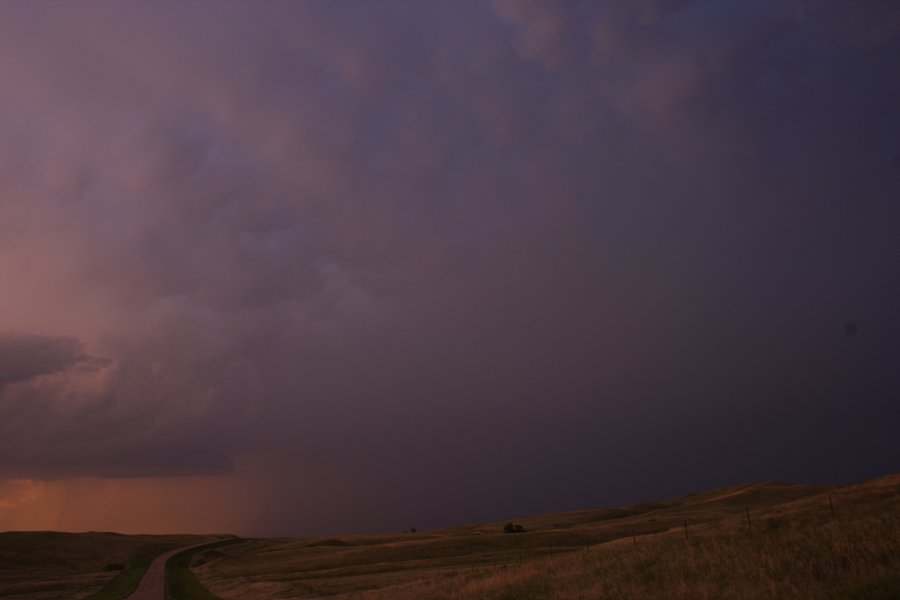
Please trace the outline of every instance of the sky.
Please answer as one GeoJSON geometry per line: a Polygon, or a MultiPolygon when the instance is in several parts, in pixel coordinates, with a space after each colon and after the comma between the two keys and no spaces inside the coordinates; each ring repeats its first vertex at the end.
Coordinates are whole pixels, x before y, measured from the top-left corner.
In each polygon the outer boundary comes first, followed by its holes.
{"type": "Polygon", "coordinates": [[[0,3],[0,528],[301,535],[422,529],[658,499],[750,481],[850,482],[900,471],[900,19],[900,6],[891,0],[464,0],[361,0],[128,2],[88,1],[0,3]]]}

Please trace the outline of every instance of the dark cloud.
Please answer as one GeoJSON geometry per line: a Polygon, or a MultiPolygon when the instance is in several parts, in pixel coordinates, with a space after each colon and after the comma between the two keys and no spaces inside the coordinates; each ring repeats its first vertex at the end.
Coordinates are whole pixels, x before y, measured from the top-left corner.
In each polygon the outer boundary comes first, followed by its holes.
{"type": "Polygon", "coordinates": [[[271,532],[348,526],[358,513],[358,528],[420,526],[617,502],[747,479],[847,480],[896,469],[897,444],[887,425],[896,414],[900,279],[897,271],[900,182],[897,167],[900,41],[893,3],[624,1],[586,2],[496,0],[470,3],[217,3],[214,12],[202,1],[173,9],[99,2],[77,7],[0,7],[0,75],[10,83],[0,102],[0,265],[9,282],[0,301],[0,327],[49,335],[0,338],[4,388],[0,394],[2,472],[17,477],[186,475],[229,472],[239,456],[255,455],[279,504],[254,526],[271,532]],[[303,496],[303,517],[289,506],[303,496]]]}
{"type": "Polygon", "coordinates": [[[55,373],[87,360],[82,346],[76,339],[29,334],[0,334],[0,386],[29,380],[42,375],[55,373]]]}
{"type": "Polygon", "coordinates": [[[253,424],[255,376],[252,365],[240,364],[238,359],[195,358],[189,350],[178,355],[172,346],[177,338],[162,335],[163,342],[144,336],[138,348],[118,348],[116,361],[87,357],[76,340],[24,336],[8,337],[1,342],[9,373],[19,373],[15,379],[9,376],[0,394],[0,474],[11,477],[53,478],[75,476],[135,477],[221,473],[232,469],[231,455],[243,446],[244,438],[232,439],[238,429],[253,424]]]}

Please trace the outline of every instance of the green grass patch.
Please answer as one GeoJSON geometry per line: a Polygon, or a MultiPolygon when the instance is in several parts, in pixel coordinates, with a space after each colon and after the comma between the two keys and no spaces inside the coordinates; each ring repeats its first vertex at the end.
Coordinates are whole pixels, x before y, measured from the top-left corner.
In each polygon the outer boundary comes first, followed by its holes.
{"type": "Polygon", "coordinates": [[[84,600],[122,600],[131,594],[136,588],[154,558],[172,547],[155,545],[144,549],[134,556],[130,562],[112,579],[99,591],[85,598],[84,600]]]}
{"type": "Polygon", "coordinates": [[[246,541],[239,538],[233,538],[186,550],[170,558],[166,565],[165,588],[166,600],[221,600],[221,598],[213,594],[200,583],[190,569],[190,565],[195,555],[220,547],[246,541]]]}

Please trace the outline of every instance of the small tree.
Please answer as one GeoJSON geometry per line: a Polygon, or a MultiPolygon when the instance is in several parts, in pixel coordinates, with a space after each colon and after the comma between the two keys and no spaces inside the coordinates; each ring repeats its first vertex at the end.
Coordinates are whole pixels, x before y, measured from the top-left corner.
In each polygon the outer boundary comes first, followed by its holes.
{"type": "Polygon", "coordinates": [[[526,530],[519,524],[508,522],[504,527],[504,533],[522,533],[526,530]]]}

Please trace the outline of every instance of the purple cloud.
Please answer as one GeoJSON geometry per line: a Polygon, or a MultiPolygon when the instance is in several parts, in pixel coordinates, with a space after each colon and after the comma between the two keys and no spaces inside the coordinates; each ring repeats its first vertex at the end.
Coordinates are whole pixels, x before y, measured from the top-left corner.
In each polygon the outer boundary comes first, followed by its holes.
{"type": "Polygon", "coordinates": [[[272,476],[273,497],[298,498],[316,481],[323,500],[301,519],[285,508],[260,525],[273,531],[345,522],[358,506],[335,507],[343,494],[376,507],[359,527],[437,523],[609,503],[738,480],[856,478],[895,468],[896,443],[885,425],[896,412],[897,293],[898,102],[898,10],[888,3],[812,2],[491,2],[470,3],[191,3],[162,10],[150,4],[10,5],[0,8],[0,189],[0,329],[26,332],[0,338],[0,473],[12,477],[135,477],[224,473],[251,453],[280,473],[302,464],[303,474],[287,484],[272,476]]]}

